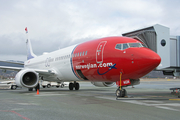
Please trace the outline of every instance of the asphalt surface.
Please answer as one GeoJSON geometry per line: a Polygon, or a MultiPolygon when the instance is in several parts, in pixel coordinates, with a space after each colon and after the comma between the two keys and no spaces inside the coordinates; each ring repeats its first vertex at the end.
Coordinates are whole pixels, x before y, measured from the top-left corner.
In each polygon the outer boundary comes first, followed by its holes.
{"type": "Polygon", "coordinates": [[[176,95],[172,94],[169,88],[175,87],[179,87],[180,83],[180,80],[152,80],[148,81],[146,80],[142,80],[140,85],[134,86],[136,88],[128,87],[126,89],[128,94],[128,98],[120,98],[116,99],[115,92],[117,88],[116,86],[104,88],[95,87],[89,83],[80,83],[81,87],[79,91],[69,91],[68,88],[45,88],[40,90],[39,95],[34,91],[30,92],[26,89],[19,89],[15,90],[3,89],[0,90],[0,119],[5,120],[15,119],[18,120],[81,120],[142,120],[178,120],[180,111],[180,100],[178,97],[180,91],[177,91],[176,95]]]}

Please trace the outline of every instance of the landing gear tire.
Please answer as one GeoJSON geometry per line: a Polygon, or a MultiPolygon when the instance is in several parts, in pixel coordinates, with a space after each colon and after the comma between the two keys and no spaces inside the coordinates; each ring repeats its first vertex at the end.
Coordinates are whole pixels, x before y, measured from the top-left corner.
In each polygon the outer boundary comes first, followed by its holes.
{"type": "Polygon", "coordinates": [[[73,90],[74,86],[74,84],[73,83],[69,83],[69,90],[73,90]]]}
{"type": "Polygon", "coordinates": [[[69,83],[69,90],[73,90],[75,87],[75,90],[79,90],[80,86],[79,83],[75,82],[73,83],[69,83]]]}
{"type": "Polygon", "coordinates": [[[13,90],[14,90],[18,87],[16,85],[12,85],[11,88],[13,90]]]}
{"type": "Polygon", "coordinates": [[[28,91],[33,91],[33,88],[28,88],[28,91]]]}
{"type": "Polygon", "coordinates": [[[124,89],[120,90],[119,87],[116,91],[116,97],[123,97],[127,96],[127,91],[124,89]]]}
{"type": "Polygon", "coordinates": [[[79,90],[80,86],[79,83],[74,83],[75,87],[74,85],[75,89],[75,90],[79,90]]]}

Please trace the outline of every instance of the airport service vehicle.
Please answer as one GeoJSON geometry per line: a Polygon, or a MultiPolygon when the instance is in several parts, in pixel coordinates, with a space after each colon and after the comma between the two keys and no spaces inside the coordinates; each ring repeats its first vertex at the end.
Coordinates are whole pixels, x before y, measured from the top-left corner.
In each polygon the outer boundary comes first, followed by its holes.
{"type": "MultiPolygon", "coordinates": [[[[50,53],[44,54],[40,56],[36,56],[33,52],[31,45],[30,39],[27,38],[26,42],[27,46],[27,61],[24,62],[24,68],[7,67],[1,66],[0,67],[2,69],[20,70],[16,75],[15,80],[17,85],[31,89],[34,88],[39,87],[39,80],[51,81],[56,82],[69,82],[69,90],[79,90],[80,86],[78,81],[85,81],[92,82],[94,86],[104,87],[108,87],[112,86],[116,81],[120,87],[116,90],[116,94],[118,97],[122,97],[126,96],[126,91],[123,87],[139,84],[139,78],[145,75],[154,69],[160,64],[161,60],[160,56],[153,51],[145,47],[144,48],[142,43],[135,39],[130,38],[126,37],[109,37],[88,41],[83,43],[70,46],[50,53]]],[[[27,36],[29,31],[25,28],[27,36]]]]}
{"type": "Polygon", "coordinates": [[[7,87],[13,90],[17,88],[18,87],[15,83],[15,80],[9,80],[11,81],[4,80],[0,82],[0,87],[3,88],[7,88],[7,87]]]}
{"type": "Polygon", "coordinates": [[[58,87],[62,88],[69,85],[69,82],[55,82],[47,81],[44,81],[40,82],[40,85],[44,88],[48,87],[47,88],[55,87],[60,88],[58,87]]]}

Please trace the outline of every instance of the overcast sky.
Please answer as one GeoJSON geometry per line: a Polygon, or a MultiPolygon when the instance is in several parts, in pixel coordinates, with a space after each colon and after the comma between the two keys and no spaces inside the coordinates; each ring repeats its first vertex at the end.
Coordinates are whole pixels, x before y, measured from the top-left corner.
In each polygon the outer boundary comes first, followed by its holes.
{"type": "Polygon", "coordinates": [[[25,43],[26,37],[24,27],[28,27],[29,34],[32,44],[33,49],[35,54],[40,55],[44,52],[50,52],[62,48],[75,44],[94,39],[103,37],[114,36],[121,36],[123,33],[150,26],[157,24],[161,24],[170,28],[171,35],[180,35],[180,7],[179,9],[180,1],[178,0],[112,0],[0,0],[0,60],[19,60],[26,61],[26,47],[25,43]]]}

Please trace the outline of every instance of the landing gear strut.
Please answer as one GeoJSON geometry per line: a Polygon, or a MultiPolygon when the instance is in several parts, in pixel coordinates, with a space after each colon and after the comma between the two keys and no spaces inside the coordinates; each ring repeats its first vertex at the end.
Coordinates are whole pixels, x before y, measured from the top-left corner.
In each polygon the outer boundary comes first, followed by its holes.
{"type": "Polygon", "coordinates": [[[69,83],[69,90],[73,90],[75,87],[75,90],[79,90],[80,86],[78,82],[74,81],[74,83],[69,83]]]}
{"type": "Polygon", "coordinates": [[[38,84],[35,88],[36,91],[40,89],[40,84],[38,82],[38,84]]]}
{"type": "Polygon", "coordinates": [[[122,72],[120,72],[120,76],[119,87],[116,91],[116,97],[118,98],[119,97],[123,97],[127,96],[127,94],[126,90],[122,88],[121,82],[122,72]]]}
{"type": "MultiPolygon", "coordinates": [[[[38,84],[35,88],[36,92],[38,88],[39,90],[40,88],[40,84],[38,82],[38,84]]],[[[33,91],[33,88],[28,88],[28,91],[33,91]]]]}

